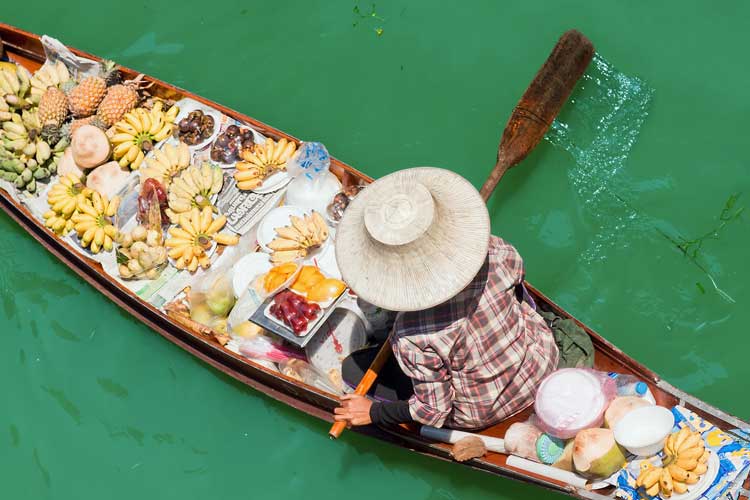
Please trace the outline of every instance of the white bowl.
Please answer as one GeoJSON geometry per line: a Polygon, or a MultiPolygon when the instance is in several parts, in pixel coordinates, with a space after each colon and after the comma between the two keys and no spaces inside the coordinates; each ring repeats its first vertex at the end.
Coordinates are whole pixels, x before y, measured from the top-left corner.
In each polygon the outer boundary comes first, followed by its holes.
{"type": "Polygon", "coordinates": [[[656,454],[663,448],[664,444],[674,425],[674,416],[669,409],[659,406],[649,406],[636,409],[626,414],[616,425],[614,431],[615,441],[633,454],[639,456],[651,456],[656,454]]]}

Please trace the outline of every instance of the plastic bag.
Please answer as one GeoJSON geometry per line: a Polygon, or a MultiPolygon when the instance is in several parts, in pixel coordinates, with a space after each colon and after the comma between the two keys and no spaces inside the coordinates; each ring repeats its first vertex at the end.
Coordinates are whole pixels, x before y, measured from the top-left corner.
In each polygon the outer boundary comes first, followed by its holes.
{"type": "Polygon", "coordinates": [[[333,198],[341,189],[341,184],[337,177],[329,171],[330,163],[330,156],[323,143],[313,142],[303,142],[299,148],[288,162],[286,169],[290,176],[294,177],[287,188],[286,197],[287,204],[317,211],[322,214],[326,213],[327,206],[333,198]]]}
{"type": "Polygon", "coordinates": [[[262,359],[278,363],[286,361],[291,359],[304,360],[303,354],[284,345],[282,341],[261,333],[250,339],[244,339],[238,340],[239,350],[242,355],[252,359],[262,359]]]}
{"type": "Polygon", "coordinates": [[[607,373],[585,368],[567,368],[553,372],[542,380],[537,391],[535,403],[535,419],[534,424],[547,433],[557,438],[566,439],[572,438],[580,431],[584,429],[600,427],[603,422],[605,412],[609,404],[616,395],[616,385],[607,373]]]}
{"type": "Polygon", "coordinates": [[[154,179],[148,179],[139,191],[135,189],[123,199],[117,213],[116,221],[118,232],[116,240],[116,257],[118,265],[118,273],[122,279],[145,279],[152,280],[158,277],[167,265],[167,250],[164,244],[163,221],[163,209],[166,203],[166,191],[162,185],[154,179]]]}
{"type": "Polygon", "coordinates": [[[300,359],[289,359],[279,363],[279,369],[282,374],[306,384],[334,394],[342,394],[342,389],[340,385],[336,387],[337,384],[326,375],[320,372],[307,362],[300,359]]]}
{"type": "Polygon", "coordinates": [[[232,269],[234,262],[231,256],[223,255],[220,263],[213,266],[197,279],[192,286],[188,295],[191,319],[222,333],[228,333],[227,322],[229,314],[236,302],[232,284],[232,269]]]}

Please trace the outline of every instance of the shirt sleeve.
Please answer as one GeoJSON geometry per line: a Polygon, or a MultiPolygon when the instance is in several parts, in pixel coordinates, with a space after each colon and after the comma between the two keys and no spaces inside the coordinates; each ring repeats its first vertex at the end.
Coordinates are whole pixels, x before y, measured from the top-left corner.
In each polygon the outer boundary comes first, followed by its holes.
{"type": "Polygon", "coordinates": [[[398,362],[405,374],[412,379],[414,394],[409,400],[409,411],[414,420],[420,423],[437,427],[441,427],[451,412],[454,396],[450,373],[440,356],[429,346],[416,345],[411,338],[398,338],[393,348],[398,362]]]}
{"type": "Polygon", "coordinates": [[[490,252],[495,254],[494,260],[495,266],[494,270],[505,287],[508,288],[519,284],[523,281],[524,275],[524,265],[522,257],[514,247],[500,238],[492,236],[490,246],[490,252]]]}

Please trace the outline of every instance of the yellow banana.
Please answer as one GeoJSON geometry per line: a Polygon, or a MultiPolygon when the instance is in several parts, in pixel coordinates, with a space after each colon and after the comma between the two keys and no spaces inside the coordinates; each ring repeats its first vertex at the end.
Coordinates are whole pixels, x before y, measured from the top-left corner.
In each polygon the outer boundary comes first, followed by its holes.
{"type": "Polygon", "coordinates": [[[690,430],[686,427],[682,427],[678,432],[673,446],[674,451],[677,453],[684,442],[690,435],[690,430]]]}
{"type": "Polygon", "coordinates": [[[659,481],[661,496],[667,498],[671,497],[673,490],[673,485],[672,478],[670,474],[667,469],[662,469],[659,481]]]}
{"type": "MultiPolygon", "coordinates": [[[[702,436],[698,433],[692,433],[684,440],[680,446],[675,447],[675,450],[678,455],[683,456],[686,451],[691,449],[702,444],[702,436]]],[[[700,454],[697,455],[700,456],[700,454]]]]}

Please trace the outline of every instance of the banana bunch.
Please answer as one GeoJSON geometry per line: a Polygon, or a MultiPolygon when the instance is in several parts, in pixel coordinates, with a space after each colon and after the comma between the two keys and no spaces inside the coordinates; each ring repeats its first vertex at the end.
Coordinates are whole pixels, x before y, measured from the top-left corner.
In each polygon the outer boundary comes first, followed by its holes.
{"type": "MultiPolygon", "coordinates": [[[[29,91],[31,87],[31,74],[22,66],[16,65],[15,71],[4,67],[0,71],[0,99],[9,109],[29,109],[33,104],[28,98],[29,91]]],[[[8,108],[2,111],[7,112],[8,108]]]]}
{"type": "Polygon", "coordinates": [[[184,142],[179,142],[178,147],[171,144],[166,144],[160,149],[153,149],[153,156],[146,158],[145,161],[147,166],[140,171],[141,184],[149,178],[153,178],[157,180],[166,187],[170,186],[173,177],[190,165],[190,152],[188,147],[184,142]]]}
{"type": "Polygon", "coordinates": [[[240,156],[244,161],[237,162],[234,177],[237,182],[238,189],[247,190],[256,188],[262,184],[263,180],[275,172],[286,168],[287,162],[296,151],[296,143],[283,138],[276,142],[270,138],[266,138],[264,145],[255,144],[252,149],[244,149],[240,152],[240,156]]]}
{"type": "Polygon", "coordinates": [[[210,200],[211,196],[219,192],[223,185],[223,170],[207,162],[199,166],[192,166],[182,170],[179,176],[173,179],[168,191],[168,207],[165,212],[173,223],[177,223],[180,215],[189,212],[194,208],[202,209],[206,207],[213,208],[210,200]]]}
{"type": "Polygon", "coordinates": [[[178,106],[172,106],[169,110],[163,111],[163,101],[157,101],[150,111],[142,107],[133,109],[124,115],[123,119],[114,124],[114,134],[110,136],[110,141],[113,147],[113,157],[123,168],[129,166],[131,170],[138,170],[145,157],[145,153],[152,149],[154,144],[167,138],[172,134],[174,127],[174,121],[179,111],[178,106]]]}
{"type": "Polygon", "coordinates": [[[277,235],[267,246],[273,251],[271,258],[272,263],[276,264],[292,261],[307,256],[308,251],[318,247],[328,238],[328,227],[321,215],[315,211],[303,217],[290,216],[291,225],[275,228],[277,235]]]}
{"type": "Polygon", "coordinates": [[[61,139],[53,148],[39,135],[40,127],[37,111],[22,110],[21,114],[11,113],[11,119],[2,123],[0,130],[0,138],[2,138],[2,148],[0,148],[0,178],[14,183],[17,189],[33,194],[37,189],[37,181],[46,180],[57,171],[57,162],[62,158],[64,151],[68,144],[67,139],[61,139]]]}
{"type": "Polygon", "coordinates": [[[48,87],[54,86],[59,87],[63,87],[70,81],[74,83],[68,70],[64,63],[59,60],[55,63],[47,63],[34,74],[30,79],[31,88],[29,100],[33,105],[38,105],[42,96],[48,87]]]}
{"type": "Polygon", "coordinates": [[[60,178],[58,182],[50,188],[47,197],[47,201],[51,209],[43,214],[45,225],[59,235],[63,235],[67,234],[74,229],[75,222],[71,219],[78,211],[78,205],[90,200],[94,191],[86,187],[81,178],[71,173],[60,178]]]}
{"type": "Polygon", "coordinates": [[[165,245],[168,249],[168,256],[176,261],[174,266],[180,270],[186,269],[191,273],[196,271],[199,266],[204,269],[210,267],[210,259],[206,252],[211,248],[214,242],[223,245],[236,245],[239,241],[239,236],[219,233],[226,223],[226,218],[223,214],[214,219],[212,210],[210,206],[206,206],[199,210],[196,206],[188,213],[183,213],[179,215],[178,227],[173,227],[168,230],[170,238],[166,240],[165,245]]]}
{"type": "Polygon", "coordinates": [[[74,228],[81,244],[84,248],[88,247],[93,254],[97,254],[100,250],[109,251],[113,249],[113,241],[117,234],[117,230],[112,223],[112,218],[115,214],[121,200],[117,195],[110,200],[96,191],[92,191],[90,198],[80,199],[77,204],[78,213],[73,214],[71,218],[74,224],[74,228]]]}
{"type": "Polygon", "coordinates": [[[706,449],[700,433],[691,431],[686,426],[672,434],[667,439],[664,450],[665,456],[662,467],[656,467],[648,461],[643,462],[640,473],[636,481],[636,486],[644,489],[648,495],[653,496],[659,494],[664,498],[669,498],[674,493],[685,493],[689,485],[696,484],[702,475],[706,473],[710,451],[706,449]]]}

